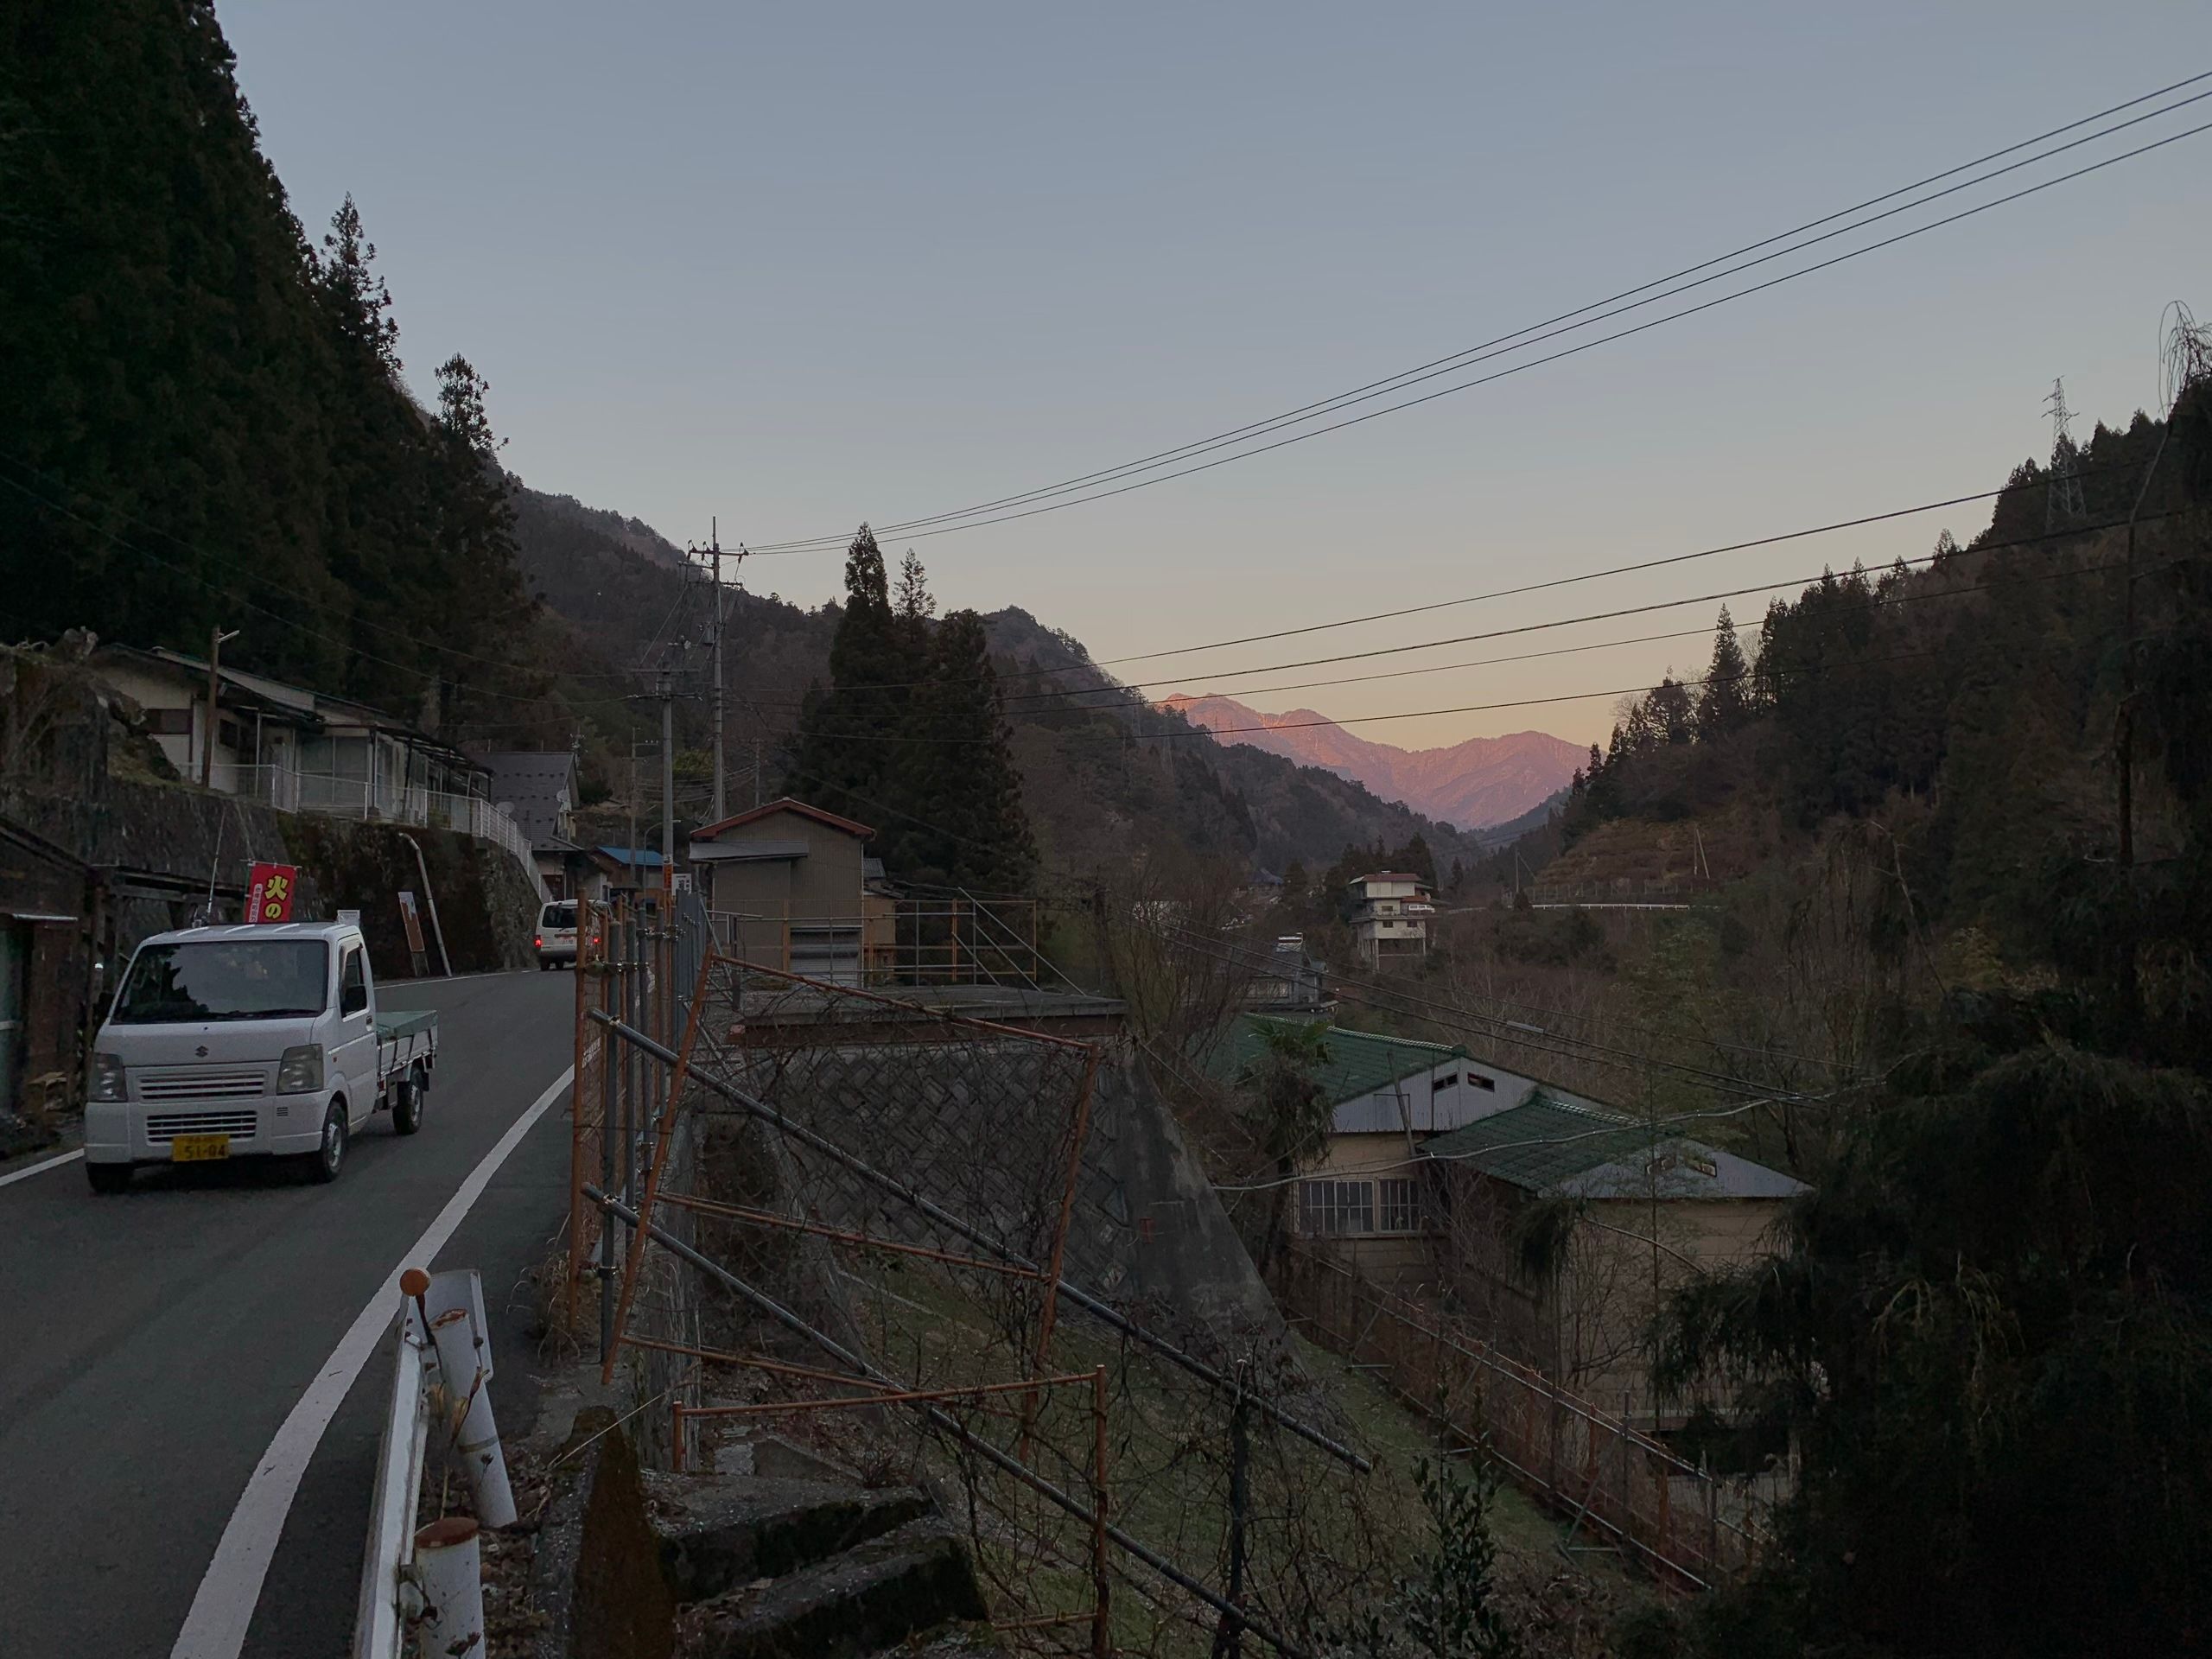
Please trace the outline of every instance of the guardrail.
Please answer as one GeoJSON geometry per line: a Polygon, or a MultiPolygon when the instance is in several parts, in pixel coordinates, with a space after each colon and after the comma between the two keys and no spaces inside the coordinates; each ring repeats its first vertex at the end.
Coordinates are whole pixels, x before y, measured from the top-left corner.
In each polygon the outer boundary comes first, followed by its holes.
{"type": "Polygon", "coordinates": [[[1063,978],[1040,950],[1041,905],[1030,899],[984,900],[965,896],[878,898],[859,912],[815,915],[728,911],[709,912],[715,946],[721,953],[741,961],[853,987],[992,984],[1034,989],[1063,978]]]}
{"type": "Polygon", "coordinates": [[[520,861],[543,900],[550,896],[537,871],[528,836],[505,808],[479,797],[378,779],[308,772],[264,764],[219,767],[217,778],[227,776],[232,793],[283,810],[454,830],[500,845],[520,861]]]}
{"type": "Polygon", "coordinates": [[[402,1275],[400,1303],[394,1318],[394,1373],[381,1437],[352,1653],[354,1659],[404,1659],[412,1634],[427,1627],[437,1639],[423,1643],[424,1652],[481,1652],[483,1627],[478,1528],[512,1524],[516,1514],[493,1420],[488,1389],[493,1369],[479,1274],[471,1268],[430,1274],[411,1268],[402,1275]],[[417,1529],[415,1522],[426,1468],[434,1452],[453,1456],[461,1461],[474,1497],[477,1517],[443,1517],[417,1529]]]}

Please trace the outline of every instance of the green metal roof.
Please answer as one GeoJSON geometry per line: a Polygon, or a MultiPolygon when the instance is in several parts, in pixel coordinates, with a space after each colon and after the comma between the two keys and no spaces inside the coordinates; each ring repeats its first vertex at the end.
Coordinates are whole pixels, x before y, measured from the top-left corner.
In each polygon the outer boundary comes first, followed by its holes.
{"type": "Polygon", "coordinates": [[[1788,1198],[1808,1189],[1781,1172],[1627,1117],[1559,1103],[1539,1093],[1522,1104],[1422,1142],[1421,1155],[1450,1160],[1525,1190],[1596,1198],[1639,1196],[1656,1175],[1658,1198],[1788,1198]]]}
{"type": "MultiPolygon", "coordinates": [[[[1362,1097],[1409,1076],[1425,1073],[1446,1059],[1469,1058],[1465,1048],[1330,1027],[1324,1039],[1330,1059],[1317,1071],[1317,1078],[1332,1105],[1362,1097]]],[[[1295,1027],[1306,1022],[1249,1014],[1240,1016],[1233,1027],[1206,1055],[1203,1069],[1215,1081],[1233,1086],[1241,1072],[1265,1053],[1263,1030],[1269,1027],[1295,1027]]]]}
{"type": "Polygon", "coordinates": [[[1513,1185],[1543,1192],[1589,1170],[1628,1158],[1640,1158],[1655,1140],[1652,1129],[1631,1120],[1557,1103],[1540,1093],[1519,1106],[1482,1119],[1422,1144],[1427,1155],[1455,1160],[1513,1185]]]}

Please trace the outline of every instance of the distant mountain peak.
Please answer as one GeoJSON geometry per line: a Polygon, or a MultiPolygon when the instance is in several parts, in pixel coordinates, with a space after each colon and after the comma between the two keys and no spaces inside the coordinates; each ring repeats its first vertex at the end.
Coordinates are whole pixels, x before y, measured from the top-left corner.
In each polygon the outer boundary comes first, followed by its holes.
{"type": "Polygon", "coordinates": [[[1469,740],[1450,747],[1414,750],[1361,738],[1314,710],[1301,709],[1279,714],[1262,713],[1227,696],[1175,695],[1160,704],[1214,732],[1222,741],[1248,745],[1358,781],[1381,798],[1402,802],[1420,813],[1471,830],[1517,819],[1556,793],[1586,757],[1586,747],[1535,730],[1469,740]]]}

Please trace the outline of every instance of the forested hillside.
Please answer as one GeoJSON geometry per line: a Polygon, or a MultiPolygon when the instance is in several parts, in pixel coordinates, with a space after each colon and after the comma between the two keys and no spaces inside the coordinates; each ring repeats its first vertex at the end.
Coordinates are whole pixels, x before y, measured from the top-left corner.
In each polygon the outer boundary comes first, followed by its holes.
{"type": "Polygon", "coordinates": [[[9,629],[35,637],[87,625],[111,639],[204,651],[212,627],[239,629],[231,659],[374,700],[442,729],[525,734],[559,710],[548,696],[555,654],[520,579],[482,379],[458,353],[437,365],[435,408],[420,408],[400,382],[400,337],[369,238],[350,201],[321,204],[306,229],[264,156],[211,7],[171,0],[120,0],[112,5],[11,7],[0,22],[0,315],[8,319],[0,373],[0,562],[9,629]]]}
{"type": "Polygon", "coordinates": [[[1697,906],[1630,939],[1571,911],[1573,930],[1506,912],[1491,937],[1508,956],[1545,932],[1580,953],[1579,973],[1624,983],[1605,1029],[1669,1058],[1702,1028],[1704,1064],[1759,1080],[1766,1098],[1733,1108],[1658,1094],[1811,1181],[1769,1264],[1690,1283],[1656,1330],[1662,1384],[1694,1399],[1721,1380],[1798,1459],[1770,1558],[1746,1585],[1640,1630],[1637,1652],[1780,1659],[1812,1652],[1989,1656],[2206,1651],[2212,1612],[2196,1541],[2212,1523],[2212,353],[2183,334],[2184,391],[2168,426],[2144,417],[2057,459],[2079,470],[2082,505],[2054,502],[2049,469],[2022,467],[1983,535],[1883,572],[1835,575],[1768,611],[1749,650],[1723,621],[1708,673],[1639,698],[1576,782],[1548,880],[1575,887],[1658,859],[1697,906]]]}
{"type": "Polygon", "coordinates": [[[1081,643],[1016,608],[989,617],[995,651],[1007,665],[1008,705],[1025,775],[1050,849],[1079,868],[1126,856],[1130,847],[1179,848],[1280,874],[1295,861],[1325,868],[1350,847],[1395,847],[1422,836],[1444,866],[1478,855],[1479,838],[1378,798],[1359,783],[1247,746],[1217,742],[1173,710],[1155,707],[1092,664],[1081,643]]]}

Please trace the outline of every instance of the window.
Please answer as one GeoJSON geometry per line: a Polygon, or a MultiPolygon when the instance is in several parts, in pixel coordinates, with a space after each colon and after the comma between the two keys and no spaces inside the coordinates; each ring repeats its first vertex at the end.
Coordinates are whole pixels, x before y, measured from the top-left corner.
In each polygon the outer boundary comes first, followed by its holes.
{"type": "Polygon", "coordinates": [[[234,940],[151,944],[137,952],[110,1018],[117,1024],[152,1024],[313,1016],[326,1007],[327,951],[320,940],[234,940]]]}
{"type": "Polygon", "coordinates": [[[363,952],[359,947],[346,950],[342,961],[340,980],[340,1014],[348,1015],[366,1011],[369,1003],[363,952]]]}
{"type": "Polygon", "coordinates": [[[223,719],[218,722],[219,742],[236,752],[243,752],[247,747],[241,724],[235,720],[223,719]]]}
{"type": "Polygon", "coordinates": [[[1411,1178],[1386,1179],[1380,1182],[1379,1230],[1387,1233],[1407,1233],[1422,1230],[1423,1223],[1417,1181],[1411,1178]]]}
{"type": "Polygon", "coordinates": [[[1466,1081],[1473,1087],[1487,1091],[1495,1091],[1497,1086],[1494,1078],[1471,1071],[1467,1075],[1466,1081]]]}
{"type": "Polygon", "coordinates": [[[1303,1183],[1300,1198],[1301,1231],[1313,1236],[1333,1236],[1351,1234],[1370,1234],[1375,1231],[1374,1183],[1317,1179],[1303,1183]]]}
{"type": "Polygon", "coordinates": [[[1455,1086],[1459,1081],[1459,1075],[1455,1072],[1449,1072],[1435,1077],[1432,1081],[1433,1092],[1455,1086]]]}
{"type": "Polygon", "coordinates": [[[149,734],[189,736],[194,729],[194,711],[189,708],[177,709],[153,709],[146,711],[146,728],[149,734]]]}

